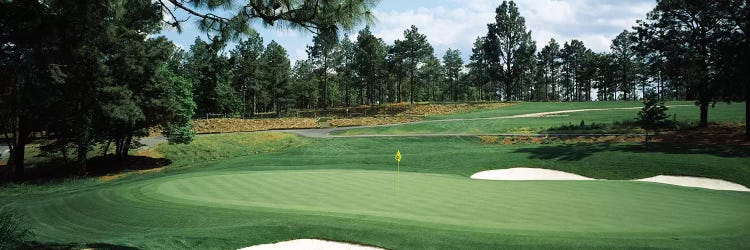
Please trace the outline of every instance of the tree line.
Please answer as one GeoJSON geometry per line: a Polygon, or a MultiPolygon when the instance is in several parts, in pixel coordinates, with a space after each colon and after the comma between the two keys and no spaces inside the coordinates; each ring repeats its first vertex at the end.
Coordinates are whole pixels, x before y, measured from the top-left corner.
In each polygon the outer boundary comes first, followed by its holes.
{"type": "Polygon", "coordinates": [[[188,5],[179,0],[79,0],[18,0],[0,2],[0,131],[10,147],[16,173],[23,174],[25,145],[35,138],[46,137],[42,150],[60,155],[67,161],[69,153],[83,175],[86,171],[86,156],[99,144],[105,154],[112,146],[118,159],[125,157],[138,138],[147,135],[149,128],[159,128],[171,142],[186,143],[193,137],[190,119],[218,113],[242,116],[271,112],[279,116],[293,109],[321,109],[400,102],[518,101],[559,101],[632,100],[652,95],[660,100],[677,99],[695,100],[700,107],[701,126],[707,126],[709,105],[719,101],[737,101],[750,98],[748,83],[748,43],[749,9],[747,1],[735,0],[702,1],[663,0],[630,30],[625,30],[612,41],[609,52],[594,52],[579,40],[560,42],[552,38],[539,50],[514,1],[503,1],[495,11],[495,20],[487,26],[487,33],[476,38],[468,62],[463,61],[460,50],[449,49],[439,55],[415,25],[405,29],[402,38],[389,42],[375,36],[367,25],[351,40],[343,33],[371,19],[370,9],[378,2],[357,0],[281,2],[241,1],[242,11],[226,18],[211,10],[235,6],[232,0],[195,1],[188,5]],[[261,20],[262,24],[309,30],[315,34],[306,59],[291,63],[284,47],[273,41],[267,44],[250,27],[251,20],[261,20]],[[186,20],[175,17],[177,9],[197,18],[201,30],[214,36],[206,40],[198,39],[186,52],[164,38],[156,35],[165,24],[179,29],[186,20]],[[226,48],[229,41],[239,41],[234,48],[226,48]]]}
{"type": "Polygon", "coordinates": [[[149,38],[148,35],[157,32],[161,24],[161,13],[158,7],[148,1],[82,1],[14,1],[0,5],[2,20],[0,38],[0,70],[3,76],[0,103],[0,122],[5,139],[10,140],[11,160],[18,175],[23,175],[26,144],[36,138],[48,138],[41,147],[42,151],[59,153],[67,163],[70,153],[79,165],[79,171],[85,174],[87,154],[98,144],[104,145],[103,151],[107,152],[112,146],[118,159],[126,156],[135,138],[147,135],[149,128],[160,127],[169,140],[175,142],[188,142],[192,136],[191,118],[194,114],[195,104],[192,99],[192,82],[172,73],[167,63],[177,49],[164,37],[149,38]]]}
{"type": "MultiPolygon", "coordinates": [[[[212,56],[220,58],[235,67],[214,66],[225,75],[236,75],[221,88],[212,87],[215,81],[206,82],[207,89],[215,92],[204,96],[221,95],[226,88],[235,90],[225,100],[240,100],[227,109],[210,103],[202,104],[200,92],[195,94],[200,112],[250,114],[273,111],[279,114],[286,110],[373,105],[396,102],[517,101],[560,101],[633,100],[653,95],[660,100],[696,100],[701,108],[701,125],[707,126],[707,106],[718,101],[739,101],[747,98],[747,52],[748,7],[746,1],[732,0],[703,1],[661,0],[653,10],[630,30],[624,30],[613,39],[609,52],[594,52],[579,40],[560,42],[552,38],[539,50],[514,1],[505,1],[497,8],[494,22],[487,25],[487,33],[475,39],[469,62],[464,63],[459,50],[449,49],[439,55],[415,25],[404,31],[403,38],[388,43],[377,37],[366,27],[351,41],[346,34],[341,40],[335,33],[317,33],[307,50],[308,58],[287,66],[288,60],[271,61],[262,58],[262,38],[255,35],[241,42],[229,55],[213,52],[212,56]],[[283,63],[265,68],[247,65],[265,65],[269,63],[283,63]],[[248,54],[241,54],[249,47],[255,48],[248,54]],[[278,76],[272,82],[268,75],[278,76]]],[[[205,63],[198,39],[183,63],[186,68],[205,63]]],[[[201,74],[191,70],[188,74],[201,74]]],[[[200,80],[194,82],[202,87],[200,80]]]]}
{"type": "Polygon", "coordinates": [[[357,0],[282,2],[256,1],[240,2],[231,0],[197,1],[164,0],[15,0],[0,2],[0,142],[10,148],[9,165],[14,166],[14,175],[20,178],[24,176],[27,143],[41,143],[40,150],[44,153],[61,157],[68,164],[77,166],[79,175],[88,173],[87,160],[90,153],[112,154],[120,162],[127,157],[128,151],[138,146],[137,139],[149,134],[151,129],[158,128],[170,143],[190,143],[194,134],[191,121],[197,114],[235,110],[244,99],[237,99],[235,86],[239,85],[253,92],[259,77],[279,87],[268,90],[279,108],[289,93],[282,87],[288,79],[289,68],[283,48],[272,43],[262,54],[256,55],[256,44],[247,43],[232,53],[246,57],[246,61],[229,61],[216,56],[223,41],[254,34],[249,23],[259,19],[264,25],[306,29],[316,32],[347,29],[371,19],[370,11],[376,0],[357,0]],[[217,35],[214,42],[196,42],[188,55],[167,39],[156,34],[166,25],[181,29],[181,24],[189,20],[175,15],[178,10],[196,18],[202,31],[217,35]],[[243,11],[228,17],[203,11],[242,6],[243,11]],[[264,60],[252,65],[256,56],[264,60]],[[256,68],[261,69],[264,74],[256,75],[256,68]],[[182,63],[189,57],[191,64],[182,63]],[[224,69],[233,69],[233,74],[224,69]]]}

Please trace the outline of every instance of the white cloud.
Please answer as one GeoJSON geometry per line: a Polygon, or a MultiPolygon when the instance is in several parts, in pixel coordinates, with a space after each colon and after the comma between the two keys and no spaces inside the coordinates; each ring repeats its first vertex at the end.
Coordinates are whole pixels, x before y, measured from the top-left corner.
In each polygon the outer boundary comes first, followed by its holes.
{"type": "MultiPolygon", "coordinates": [[[[622,1],[574,0],[522,0],[516,2],[540,50],[553,36],[560,44],[575,38],[581,40],[591,49],[599,52],[608,51],[611,40],[623,30],[634,26],[636,20],[645,18],[647,12],[655,6],[655,1],[645,0],[622,1]]],[[[430,7],[421,7],[416,9],[406,10],[374,11],[379,23],[373,27],[373,33],[388,43],[403,38],[403,31],[413,25],[417,26],[435,48],[437,54],[441,57],[447,48],[458,48],[466,59],[470,54],[475,37],[485,35],[487,31],[487,23],[494,22],[495,10],[500,4],[500,0],[442,0],[430,7]]]]}
{"type": "MultiPolygon", "coordinates": [[[[403,31],[414,25],[426,36],[435,49],[435,53],[441,58],[448,48],[460,49],[464,60],[468,60],[476,37],[486,35],[488,23],[494,22],[495,10],[503,0],[429,0],[423,1],[383,0],[374,11],[378,20],[371,31],[387,43],[392,44],[394,40],[403,38],[403,31]]],[[[517,0],[516,3],[540,50],[553,37],[561,44],[572,39],[582,40],[590,49],[599,52],[608,51],[612,39],[623,30],[634,26],[637,19],[643,19],[656,4],[654,0],[517,0]]],[[[292,61],[306,58],[305,46],[310,43],[312,36],[309,32],[284,30],[256,25],[266,43],[275,40],[288,50],[292,61]]],[[[186,23],[184,34],[178,34],[173,30],[167,29],[161,32],[188,49],[198,35],[205,40],[205,34],[198,32],[192,23],[186,23]]],[[[349,33],[349,39],[356,41],[357,31],[349,33]]]]}

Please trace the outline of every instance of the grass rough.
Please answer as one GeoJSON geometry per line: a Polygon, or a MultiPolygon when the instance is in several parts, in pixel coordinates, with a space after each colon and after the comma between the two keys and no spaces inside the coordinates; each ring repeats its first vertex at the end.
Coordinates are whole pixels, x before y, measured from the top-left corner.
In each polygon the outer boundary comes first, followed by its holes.
{"type": "Polygon", "coordinates": [[[24,220],[21,214],[16,210],[9,207],[0,207],[0,250],[13,249],[20,248],[33,234],[24,220]]]}

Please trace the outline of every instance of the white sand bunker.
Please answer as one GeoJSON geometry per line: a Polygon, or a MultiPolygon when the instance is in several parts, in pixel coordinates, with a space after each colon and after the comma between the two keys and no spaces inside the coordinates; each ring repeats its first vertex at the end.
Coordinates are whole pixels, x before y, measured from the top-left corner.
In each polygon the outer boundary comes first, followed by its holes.
{"type": "MultiPolygon", "coordinates": [[[[561,171],[537,168],[510,168],[508,169],[503,169],[478,172],[471,176],[472,179],[493,180],[596,180],[594,179],[579,175],[561,171]]],[[[718,190],[726,190],[750,192],[750,189],[742,185],[724,180],[696,177],[674,176],[659,175],[659,176],[635,180],[636,181],[652,182],[689,187],[695,187],[718,190]]]]}
{"type": "Polygon", "coordinates": [[[314,239],[299,239],[269,244],[258,245],[239,249],[242,250],[295,250],[299,249],[314,250],[382,250],[381,248],[371,247],[347,243],[329,241],[314,239]]]}
{"type": "Polygon", "coordinates": [[[511,168],[505,169],[484,171],[476,173],[471,176],[472,179],[493,180],[594,180],[594,179],[575,174],[554,170],[535,168],[511,168]]]}
{"type": "Polygon", "coordinates": [[[728,190],[750,192],[750,189],[742,185],[724,180],[707,178],[697,177],[675,176],[661,175],[650,177],[651,178],[638,179],[637,181],[651,182],[667,184],[690,187],[696,187],[709,189],[722,190],[728,190]]]}

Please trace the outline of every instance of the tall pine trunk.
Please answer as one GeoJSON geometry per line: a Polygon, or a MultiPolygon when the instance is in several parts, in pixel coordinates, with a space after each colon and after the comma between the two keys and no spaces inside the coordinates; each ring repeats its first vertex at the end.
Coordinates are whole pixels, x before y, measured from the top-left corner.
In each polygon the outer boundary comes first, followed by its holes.
{"type": "Polygon", "coordinates": [[[410,103],[413,104],[414,102],[414,92],[415,88],[414,75],[414,70],[411,71],[410,82],[410,103]]]}
{"type": "Polygon", "coordinates": [[[658,95],[659,101],[664,101],[663,92],[663,80],[661,75],[661,71],[659,71],[658,74],[658,95]]]}
{"type": "Polygon", "coordinates": [[[259,111],[257,111],[258,106],[258,102],[256,96],[255,90],[253,90],[253,109],[249,112],[251,112],[251,115],[255,116],[255,113],[259,111]]]}
{"type": "Polygon", "coordinates": [[[351,100],[349,90],[350,90],[349,85],[349,84],[342,81],[344,89],[344,103],[346,107],[350,107],[351,105],[351,100]]]}
{"type": "Polygon", "coordinates": [[[402,97],[402,91],[401,86],[402,80],[403,78],[399,76],[397,80],[397,93],[396,102],[399,103],[402,101],[401,95],[402,97]]]}
{"type": "Polygon", "coordinates": [[[750,67],[750,0],[745,0],[745,13],[744,17],[745,19],[743,32],[745,35],[745,50],[743,53],[744,57],[743,58],[745,69],[743,71],[745,78],[740,80],[745,81],[745,102],[746,108],[745,112],[746,122],[745,120],[746,128],[746,139],[750,141],[750,73],[747,72],[747,67],[750,67]]]}
{"type": "Polygon", "coordinates": [[[88,132],[81,132],[85,134],[83,135],[79,136],[77,143],[77,160],[79,175],[83,176],[87,175],[87,159],[86,154],[88,149],[87,136],[85,135],[88,132]]]}
{"type": "Polygon", "coordinates": [[[365,103],[365,88],[366,86],[360,83],[359,92],[359,105],[364,105],[365,103]]]}
{"type": "Polygon", "coordinates": [[[327,53],[326,53],[323,58],[324,62],[323,61],[323,66],[321,70],[322,71],[320,75],[321,79],[321,82],[319,86],[319,107],[323,110],[327,110],[327,76],[328,70],[327,57],[327,53]]]}
{"type": "Polygon", "coordinates": [[[14,146],[11,151],[11,155],[9,157],[9,161],[11,161],[15,167],[14,172],[15,178],[18,180],[22,179],[25,173],[25,151],[26,141],[23,139],[17,139],[14,146]]]}
{"type": "Polygon", "coordinates": [[[700,127],[703,128],[707,128],[708,126],[708,111],[709,101],[705,100],[701,100],[699,104],[700,106],[700,127]]]}
{"type": "MultiPolygon", "coordinates": [[[[745,104],[746,108],[745,112],[746,128],[746,139],[750,140],[750,82],[747,82],[746,81],[745,88],[745,104]]],[[[744,80],[748,81],[748,79],[744,80]]]]}
{"type": "Polygon", "coordinates": [[[545,81],[544,82],[544,101],[547,102],[549,101],[549,80],[545,81]]]}

